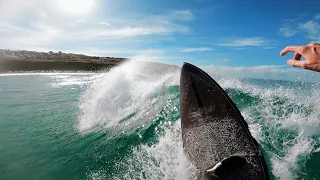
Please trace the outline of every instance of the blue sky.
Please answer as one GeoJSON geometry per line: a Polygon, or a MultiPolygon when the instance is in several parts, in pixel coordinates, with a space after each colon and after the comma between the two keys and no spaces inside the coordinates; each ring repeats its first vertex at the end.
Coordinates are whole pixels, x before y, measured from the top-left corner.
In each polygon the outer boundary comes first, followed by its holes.
{"type": "Polygon", "coordinates": [[[209,66],[209,65],[234,67],[243,66],[276,66],[283,67],[292,55],[281,57],[279,55],[281,49],[288,45],[304,45],[312,41],[320,41],[320,1],[293,1],[227,0],[121,0],[30,0],[26,1],[12,0],[10,1],[0,1],[0,48],[15,49],[23,49],[41,51],[57,51],[81,53],[91,55],[125,57],[137,59],[157,61],[180,65],[185,61],[201,66],[209,66]]]}

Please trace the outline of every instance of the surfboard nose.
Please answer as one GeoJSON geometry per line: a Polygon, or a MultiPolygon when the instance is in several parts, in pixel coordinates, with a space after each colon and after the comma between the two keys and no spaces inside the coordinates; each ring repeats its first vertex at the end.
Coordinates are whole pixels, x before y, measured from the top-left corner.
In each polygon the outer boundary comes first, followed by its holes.
{"type": "Polygon", "coordinates": [[[194,72],[192,70],[196,69],[194,68],[199,69],[197,67],[189,63],[185,62],[184,61],[181,71],[181,75],[186,76],[184,74],[188,72],[194,72]]]}
{"type": "Polygon", "coordinates": [[[184,121],[183,126],[187,128],[191,124],[197,121],[200,123],[206,123],[207,121],[211,121],[215,117],[223,117],[227,115],[226,110],[225,103],[222,102],[226,100],[225,99],[219,90],[213,79],[203,71],[197,67],[189,63],[185,62],[182,67],[181,71],[180,82],[180,99],[181,117],[184,121]]]}
{"type": "Polygon", "coordinates": [[[185,66],[193,66],[193,65],[187,62],[184,62],[183,64],[183,68],[185,66]]]}
{"type": "Polygon", "coordinates": [[[232,101],[215,80],[204,71],[196,66],[189,63],[185,62],[182,67],[181,71],[180,82],[180,110],[181,119],[183,119],[182,127],[187,129],[190,125],[195,126],[205,123],[211,123],[217,120],[222,119],[237,119],[242,118],[239,116],[240,112],[232,101]]]}

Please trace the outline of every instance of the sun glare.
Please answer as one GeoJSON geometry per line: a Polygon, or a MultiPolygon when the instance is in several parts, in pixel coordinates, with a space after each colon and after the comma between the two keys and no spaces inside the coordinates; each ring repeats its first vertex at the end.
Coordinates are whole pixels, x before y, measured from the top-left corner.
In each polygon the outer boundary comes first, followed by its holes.
{"type": "Polygon", "coordinates": [[[58,0],[58,5],[60,9],[66,12],[73,14],[82,14],[89,13],[93,8],[96,4],[96,0],[58,0]]]}

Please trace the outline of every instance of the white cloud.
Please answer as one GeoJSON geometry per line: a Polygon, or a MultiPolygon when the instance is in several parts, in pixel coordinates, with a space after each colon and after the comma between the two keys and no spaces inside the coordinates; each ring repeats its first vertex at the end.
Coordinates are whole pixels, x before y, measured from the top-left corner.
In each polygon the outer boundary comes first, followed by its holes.
{"type": "Polygon", "coordinates": [[[298,32],[297,31],[290,27],[283,27],[279,29],[280,33],[286,37],[289,37],[294,35],[298,32]]]}
{"type": "Polygon", "coordinates": [[[313,34],[317,33],[320,28],[320,27],[319,23],[313,21],[309,21],[301,25],[301,28],[305,30],[311,34],[313,34]]]}
{"type": "MultiPolygon", "coordinates": [[[[165,35],[169,36],[173,33],[183,33],[188,32],[188,28],[184,27],[158,24],[146,26],[130,27],[132,26],[109,28],[92,26],[80,27],[73,23],[73,28],[71,28],[60,26],[55,27],[47,24],[37,23],[28,27],[19,26],[8,24],[0,24],[0,27],[2,30],[7,32],[5,36],[4,35],[0,36],[0,46],[10,48],[16,47],[25,48],[29,46],[55,46],[59,42],[65,42],[70,45],[72,42],[80,42],[85,44],[90,43],[97,41],[103,41],[109,39],[116,39],[133,38],[140,37],[148,35],[165,35]],[[75,27],[78,31],[73,31],[75,27]]],[[[118,41],[113,41],[114,45],[118,41]]],[[[154,36],[153,41],[157,38],[154,36]]],[[[76,46],[80,44],[77,43],[76,46]]],[[[114,46],[110,47],[113,48],[114,46]]]]}
{"type": "Polygon", "coordinates": [[[320,33],[319,35],[320,29],[320,23],[315,21],[308,21],[305,23],[301,24],[300,29],[301,29],[307,33],[307,36],[305,36],[309,39],[317,41],[320,41],[320,33]]]}
{"type": "MultiPolygon", "coordinates": [[[[88,14],[85,16],[76,16],[68,15],[58,8],[56,1],[44,0],[29,0],[28,3],[19,0],[3,1],[0,0],[0,48],[19,49],[48,49],[71,50],[83,49],[86,47],[91,47],[91,49],[98,49],[102,47],[109,50],[103,52],[113,52],[115,53],[128,52],[132,49],[138,50],[139,48],[143,49],[142,44],[153,43],[160,39],[170,38],[172,35],[182,33],[190,33],[191,31],[189,27],[181,23],[181,20],[188,21],[193,19],[192,13],[188,10],[178,10],[156,15],[126,11],[125,13],[107,16],[108,22],[103,21],[96,16],[88,14]],[[123,51],[116,51],[120,49],[123,51]]],[[[101,54],[96,51],[91,52],[101,54]]]]}
{"type": "Polygon", "coordinates": [[[175,10],[177,11],[173,11],[170,16],[171,19],[180,20],[193,20],[194,18],[194,17],[190,10],[175,10]]]}
{"type": "Polygon", "coordinates": [[[264,49],[274,49],[276,47],[271,46],[269,47],[264,47],[264,49]]]}
{"type": "Polygon", "coordinates": [[[253,37],[251,38],[241,38],[233,40],[225,41],[227,42],[223,43],[219,44],[219,46],[238,47],[242,47],[255,46],[264,46],[269,45],[269,41],[262,39],[264,38],[257,37],[253,37]]]}
{"type": "Polygon", "coordinates": [[[27,31],[27,29],[23,27],[17,26],[16,25],[5,22],[0,22],[0,29],[3,31],[17,31],[22,32],[27,31]]]}
{"type": "Polygon", "coordinates": [[[155,49],[148,49],[150,50],[145,50],[137,52],[134,56],[130,57],[130,59],[142,61],[150,61],[157,62],[163,60],[163,55],[164,57],[165,53],[163,50],[155,49]]]}
{"type": "Polygon", "coordinates": [[[290,37],[297,34],[298,33],[303,33],[307,39],[311,40],[312,41],[320,41],[320,34],[319,36],[320,28],[320,14],[317,14],[313,16],[313,17],[306,21],[304,21],[300,18],[298,18],[287,20],[287,21],[279,30],[282,35],[286,37],[290,37]]]}
{"type": "Polygon", "coordinates": [[[172,30],[159,26],[161,27],[127,27],[119,29],[108,29],[102,30],[92,31],[92,35],[95,37],[102,38],[108,38],[112,39],[119,38],[133,37],[145,35],[156,34],[163,34],[168,33],[172,30]]]}
{"type": "MultiPolygon", "coordinates": [[[[63,50],[63,52],[68,53],[73,53],[89,55],[96,56],[105,56],[109,54],[109,55],[114,54],[120,54],[124,55],[121,57],[127,57],[138,52],[140,50],[134,49],[136,50],[120,49],[116,49],[102,48],[98,48],[86,47],[88,48],[83,47],[82,48],[76,49],[67,49],[63,50]]],[[[56,52],[60,50],[52,50],[56,52]]]]}
{"type": "Polygon", "coordinates": [[[108,25],[109,26],[111,24],[104,22],[100,21],[102,22],[98,22],[98,24],[104,25],[108,25]]]}
{"type": "Polygon", "coordinates": [[[268,79],[279,80],[301,81],[312,82],[319,82],[320,80],[320,74],[315,72],[308,71],[296,68],[291,67],[287,65],[282,65],[278,66],[276,65],[264,66],[242,67],[219,66],[216,66],[212,65],[210,66],[200,67],[205,71],[207,72],[211,75],[219,75],[225,77],[248,78],[268,79]]]}
{"type": "Polygon", "coordinates": [[[6,31],[6,32],[1,34],[0,39],[0,47],[5,48],[10,48],[27,49],[31,47],[38,47],[50,45],[54,43],[56,43],[61,40],[61,37],[63,37],[63,30],[57,27],[51,26],[48,25],[40,22],[36,22],[34,23],[29,23],[29,27],[25,27],[17,25],[9,24],[0,24],[0,28],[6,31]]]}
{"type": "Polygon", "coordinates": [[[196,48],[186,48],[181,50],[180,52],[198,52],[209,51],[213,51],[214,49],[213,48],[205,47],[200,47],[196,48]]]}
{"type": "MultiPolygon", "coordinates": [[[[28,13],[33,10],[32,9],[30,9],[36,5],[36,1],[34,0],[29,0],[28,3],[22,3],[21,1],[17,0],[12,0],[8,1],[2,0],[0,2],[0,10],[1,14],[0,18],[1,20],[6,19],[10,19],[17,16],[17,14],[26,13],[28,13]]],[[[38,13],[36,12],[40,9],[34,9],[34,13],[38,13]]],[[[41,6],[44,5],[41,1],[41,6]]]]}

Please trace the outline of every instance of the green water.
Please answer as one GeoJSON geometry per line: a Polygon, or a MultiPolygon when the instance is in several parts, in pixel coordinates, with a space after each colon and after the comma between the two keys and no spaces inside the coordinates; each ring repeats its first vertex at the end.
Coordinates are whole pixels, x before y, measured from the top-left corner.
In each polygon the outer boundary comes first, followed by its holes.
{"type": "MultiPolygon", "coordinates": [[[[183,153],[180,132],[179,107],[179,70],[168,70],[161,74],[143,73],[138,69],[132,72],[127,72],[127,67],[123,66],[109,73],[101,74],[50,74],[0,75],[0,180],[37,179],[149,179],[194,179],[193,174],[194,170],[187,161],[183,153]]],[[[234,101],[249,124],[251,131],[262,147],[273,179],[320,179],[320,125],[319,121],[320,109],[319,86],[313,84],[272,81],[229,79],[223,79],[218,80],[234,101]],[[309,97],[303,97],[307,92],[309,97]]]]}

